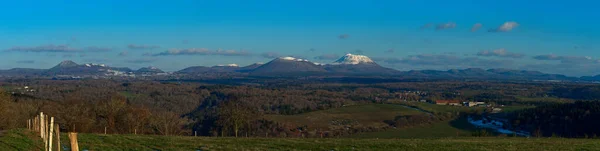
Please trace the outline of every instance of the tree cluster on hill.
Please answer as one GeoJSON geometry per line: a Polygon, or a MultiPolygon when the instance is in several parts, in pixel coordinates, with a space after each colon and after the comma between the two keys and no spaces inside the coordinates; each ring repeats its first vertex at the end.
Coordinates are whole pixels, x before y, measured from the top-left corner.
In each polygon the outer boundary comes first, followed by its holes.
{"type": "Polygon", "coordinates": [[[561,87],[553,89],[552,92],[556,96],[564,98],[568,98],[580,100],[600,100],[600,86],[596,86],[586,85],[586,86],[566,87],[561,87]]]}
{"type": "Polygon", "coordinates": [[[7,129],[17,127],[25,124],[26,119],[28,119],[30,114],[32,110],[35,110],[35,106],[30,106],[32,105],[16,102],[14,97],[12,97],[12,94],[8,92],[1,89],[0,90],[0,130],[5,129],[7,129]]]}
{"type": "Polygon", "coordinates": [[[528,131],[534,136],[547,137],[554,136],[565,137],[586,138],[597,137],[600,133],[600,108],[600,102],[596,101],[579,101],[574,103],[556,104],[550,104],[539,106],[538,107],[517,112],[512,115],[511,122],[514,127],[528,131]]]}

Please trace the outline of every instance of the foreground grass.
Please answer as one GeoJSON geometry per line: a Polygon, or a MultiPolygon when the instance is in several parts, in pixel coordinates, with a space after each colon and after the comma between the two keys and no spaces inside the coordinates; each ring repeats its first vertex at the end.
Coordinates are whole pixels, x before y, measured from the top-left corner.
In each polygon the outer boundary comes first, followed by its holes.
{"type": "MultiPolygon", "coordinates": [[[[497,138],[493,137],[483,138],[470,137],[450,138],[424,139],[354,139],[350,138],[332,139],[304,139],[282,138],[220,138],[198,137],[170,136],[132,135],[111,135],[89,134],[80,134],[79,138],[80,150],[100,150],[104,151],[121,150],[204,150],[258,150],[262,151],[267,150],[334,150],[338,151],[345,150],[421,150],[425,151],[438,150],[454,150],[458,151],[479,150],[517,150],[521,151],[536,150],[559,150],[563,151],[576,150],[600,150],[600,144],[598,140],[590,139],[535,138],[497,138]]],[[[4,131],[0,138],[0,150],[42,150],[40,140],[35,137],[31,132],[21,129],[4,131]]],[[[61,138],[64,147],[68,144],[68,140],[64,134],[61,138]]]]}
{"type": "Polygon", "coordinates": [[[0,150],[4,151],[17,150],[24,151],[43,150],[43,144],[39,138],[32,132],[24,129],[12,129],[14,130],[0,131],[0,150]]]}
{"type": "Polygon", "coordinates": [[[79,142],[82,149],[93,150],[258,150],[262,151],[267,150],[374,150],[422,150],[426,151],[437,150],[461,150],[459,151],[471,150],[558,150],[564,151],[571,150],[600,150],[600,144],[598,140],[584,139],[571,139],[549,138],[531,139],[525,138],[476,138],[472,137],[456,138],[428,139],[351,139],[347,138],[337,139],[302,139],[280,138],[220,138],[169,136],[116,135],[115,135],[81,134],[79,142]]]}

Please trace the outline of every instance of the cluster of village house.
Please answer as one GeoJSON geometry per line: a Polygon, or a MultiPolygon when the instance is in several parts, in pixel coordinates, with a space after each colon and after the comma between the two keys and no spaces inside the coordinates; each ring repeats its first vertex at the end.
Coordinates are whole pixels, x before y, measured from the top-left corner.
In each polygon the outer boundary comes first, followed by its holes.
{"type": "Polygon", "coordinates": [[[482,107],[490,107],[484,102],[462,102],[458,100],[437,100],[436,99],[435,104],[440,105],[447,105],[462,106],[475,107],[473,106],[482,107]]]}
{"type": "Polygon", "coordinates": [[[475,102],[471,101],[467,102],[462,102],[458,100],[436,100],[434,103],[438,105],[444,105],[459,106],[476,107],[490,107],[492,108],[492,112],[496,112],[495,113],[502,111],[502,109],[500,108],[493,107],[493,106],[484,102],[475,102]]]}
{"type": "Polygon", "coordinates": [[[36,90],[28,86],[23,86],[25,87],[19,87],[15,89],[10,93],[14,94],[18,94],[16,93],[24,94],[28,92],[36,92],[36,90]]]}
{"type": "MultiPolygon", "coordinates": [[[[463,106],[470,107],[491,107],[494,111],[498,112],[502,110],[500,108],[496,108],[493,106],[484,102],[470,101],[450,100],[437,100],[433,101],[423,100],[419,100],[419,102],[427,102],[439,105],[463,106]]],[[[413,99],[415,99],[414,97],[422,97],[427,95],[429,93],[422,91],[404,91],[402,92],[396,93],[396,97],[405,101],[413,99]],[[413,96],[413,98],[408,97],[413,96]]],[[[460,95],[460,93],[455,91],[454,95],[460,95]]]]}

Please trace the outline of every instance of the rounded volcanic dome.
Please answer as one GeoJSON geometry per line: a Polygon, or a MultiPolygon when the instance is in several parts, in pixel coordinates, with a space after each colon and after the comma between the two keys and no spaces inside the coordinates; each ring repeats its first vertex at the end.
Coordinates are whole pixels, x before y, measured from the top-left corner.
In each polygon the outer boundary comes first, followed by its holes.
{"type": "Polygon", "coordinates": [[[353,64],[370,63],[374,63],[374,61],[368,57],[363,55],[356,55],[348,53],[339,59],[334,62],[334,64],[353,64]]]}
{"type": "Polygon", "coordinates": [[[65,67],[69,67],[78,66],[78,64],[70,60],[67,60],[63,61],[56,66],[65,67]]]}

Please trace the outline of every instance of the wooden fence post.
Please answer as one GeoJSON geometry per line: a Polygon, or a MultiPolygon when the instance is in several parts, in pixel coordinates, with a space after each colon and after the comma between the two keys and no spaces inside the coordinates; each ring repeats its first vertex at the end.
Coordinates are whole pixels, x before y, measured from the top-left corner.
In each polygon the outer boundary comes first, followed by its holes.
{"type": "Polygon", "coordinates": [[[49,150],[48,141],[50,138],[51,137],[47,137],[51,134],[48,132],[50,129],[50,117],[47,116],[49,115],[44,115],[44,121],[46,125],[44,125],[44,137],[45,139],[43,140],[46,140],[46,151],[48,151],[49,150]]]}
{"type": "Polygon", "coordinates": [[[60,138],[60,131],[59,124],[56,124],[55,131],[56,131],[57,145],[57,151],[60,151],[62,146],[61,147],[60,138]]]}
{"type": "Polygon", "coordinates": [[[44,137],[43,132],[44,127],[43,129],[44,124],[42,123],[44,123],[43,118],[43,112],[42,113],[41,111],[39,116],[40,118],[39,122],[40,126],[39,130],[40,134],[40,136],[43,140],[44,137]]]}
{"type": "Polygon", "coordinates": [[[38,130],[37,132],[38,126],[37,122],[38,124],[38,115],[36,115],[35,119],[34,117],[34,122],[32,126],[33,126],[34,132],[36,132],[37,134],[38,130]]]}
{"type": "Polygon", "coordinates": [[[69,132],[68,134],[70,142],[71,147],[71,151],[79,151],[77,139],[77,133],[73,132],[69,132]]]}
{"type": "Polygon", "coordinates": [[[49,135],[48,144],[48,151],[52,151],[53,141],[54,125],[54,117],[50,117],[49,135]]]}
{"type": "Polygon", "coordinates": [[[107,127],[105,127],[104,132],[105,136],[107,133],[107,127]]]}
{"type": "Polygon", "coordinates": [[[36,114],[36,117],[34,119],[34,124],[31,126],[33,126],[34,132],[38,133],[37,132],[38,126],[37,122],[38,124],[38,117],[36,114]]]}
{"type": "Polygon", "coordinates": [[[49,137],[48,138],[49,134],[49,119],[48,115],[45,115],[44,118],[45,124],[44,129],[45,127],[44,131],[45,135],[44,134],[45,138],[45,147],[46,151],[50,150],[49,149],[48,147],[49,147],[48,143],[49,137]]]}

